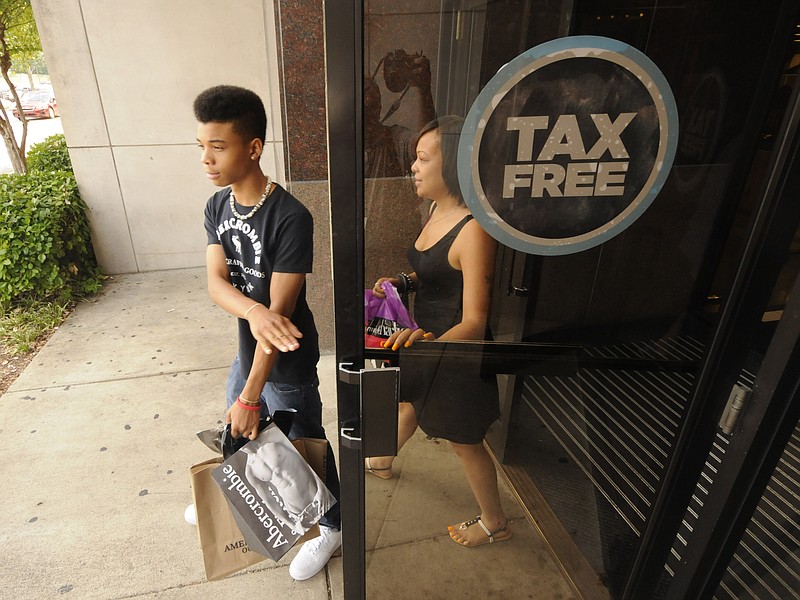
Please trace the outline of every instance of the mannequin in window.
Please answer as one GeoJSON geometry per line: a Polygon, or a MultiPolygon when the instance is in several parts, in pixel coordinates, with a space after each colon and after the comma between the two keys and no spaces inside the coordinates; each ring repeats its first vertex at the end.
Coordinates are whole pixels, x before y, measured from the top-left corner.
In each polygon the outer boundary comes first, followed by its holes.
{"type": "Polygon", "coordinates": [[[431,90],[431,79],[430,60],[420,53],[409,55],[401,48],[385,55],[372,75],[365,77],[364,85],[365,123],[365,178],[405,176],[409,174],[409,167],[413,159],[415,133],[425,124],[431,121],[435,115],[431,90]],[[386,121],[396,112],[404,98],[412,88],[416,89],[416,106],[414,110],[416,121],[407,127],[400,124],[385,125],[386,121]],[[383,65],[384,84],[389,91],[400,94],[382,117],[382,92],[374,79],[383,65]]]}

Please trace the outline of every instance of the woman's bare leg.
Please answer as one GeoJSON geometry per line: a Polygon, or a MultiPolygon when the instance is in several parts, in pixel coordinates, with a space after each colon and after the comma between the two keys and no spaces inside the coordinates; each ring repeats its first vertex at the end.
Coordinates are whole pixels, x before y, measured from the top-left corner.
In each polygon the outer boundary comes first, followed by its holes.
{"type": "MultiPolygon", "coordinates": [[[[497,531],[507,525],[507,519],[501,505],[495,465],[490,455],[482,443],[476,444],[465,444],[451,443],[460,460],[468,481],[481,510],[481,519],[484,525],[492,532],[497,531]]],[[[455,541],[467,545],[473,545],[487,540],[487,534],[476,524],[463,530],[458,529],[458,526],[451,526],[451,536],[455,541]]]]}

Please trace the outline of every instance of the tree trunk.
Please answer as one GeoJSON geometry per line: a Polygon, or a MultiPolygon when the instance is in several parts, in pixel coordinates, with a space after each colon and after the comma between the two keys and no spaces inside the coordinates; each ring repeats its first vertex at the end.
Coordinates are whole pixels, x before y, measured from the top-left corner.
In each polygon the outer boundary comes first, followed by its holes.
{"type": "Polygon", "coordinates": [[[22,132],[20,141],[18,143],[11,124],[11,117],[4,106],[0,106],[0,132],[6,145],[11,163],[15,173],[27,173],[27,164],[25,148],[27,139],[27,120],[23,113],[20,99],[15,87],[7,72],[0,68],[0,72],[9,87],[14,101],[21,118],[22,126],[22,132]]]}
{"type": "Polygon", "coordinates": [[[15,173],[27,173],[27,168],[26,161],[23,153],[17,145],[13,130],[10,123],[4,119],[0,119],[0,133],[5,144],[10,161],[15,173]]]}
{"type": "Polygon", "coordinates": [[[18,143],[10,122],[10,118],[4,107],[0,106],[0,113],[2,117],[0,121],[0,132],[6,145],[11,163],[15,173],[27,173],[27,165],[25,148],[27,137],[27,121],[23,112],[21,102],[15,86],[10,78],[9,73],[11,66],[11,58],[6,40],[7,23],[0,18],[0,73],[8,86],[20,116],[22,124],[22,134],[18,143]]]}

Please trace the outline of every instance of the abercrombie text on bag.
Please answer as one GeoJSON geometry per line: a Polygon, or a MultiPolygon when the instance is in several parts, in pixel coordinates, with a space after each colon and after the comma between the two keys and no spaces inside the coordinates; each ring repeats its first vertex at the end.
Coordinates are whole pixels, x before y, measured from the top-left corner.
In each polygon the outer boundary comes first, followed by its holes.
{"type": "MultiPolygon", "coordinates": [[[[267,541],[272,544],[272,548],[276,549],[290,542],[282,534],[278,525],[268,513],[258,496],[249,488],[246,481],[241,478],[230,464],[222,466],[222,472],[225,477],[221,480],[229,491],[234,491],[238,493],[252,512],[268,533],[267,541]]],[[[275,499],[282,504],[281,499],[275,495],[275,499]]]]}

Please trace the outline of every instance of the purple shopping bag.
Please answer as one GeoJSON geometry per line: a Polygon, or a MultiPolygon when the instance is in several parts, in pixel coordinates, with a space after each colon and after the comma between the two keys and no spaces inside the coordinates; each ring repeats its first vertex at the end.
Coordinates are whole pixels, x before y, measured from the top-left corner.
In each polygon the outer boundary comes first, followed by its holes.
{"type": "Polygon", "coordinates": [[[364,294],[365,310],[365,337],[364,342],[366,347],[378,347],[396,331],[405,328],[415,329],[418,327],[403,303],[396,288],[389,281],[384,281],[381,286],[386,295],[385,299],[374,296],[371,289],[366,289],[364,294]]]}

